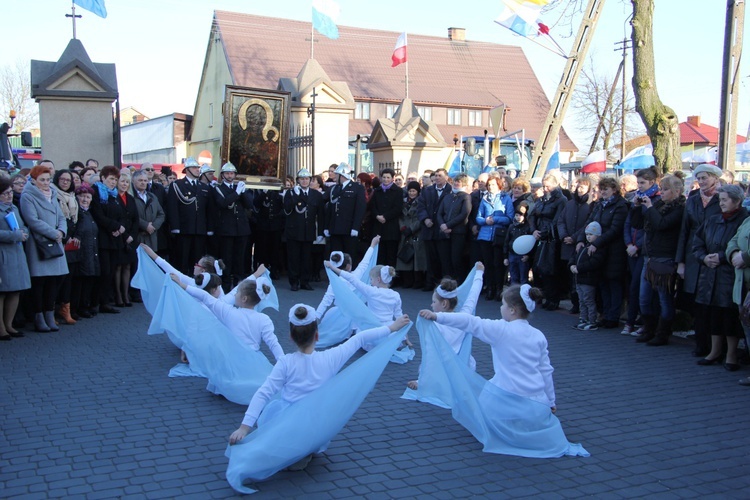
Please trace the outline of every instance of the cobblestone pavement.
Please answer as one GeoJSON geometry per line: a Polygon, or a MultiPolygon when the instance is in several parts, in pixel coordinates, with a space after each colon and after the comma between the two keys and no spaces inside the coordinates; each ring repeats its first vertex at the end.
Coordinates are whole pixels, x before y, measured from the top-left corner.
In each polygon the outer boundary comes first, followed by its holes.
{"type": "MultiPolygon", "coordinates": [[[[258,485],[258,498],[298,497],[321,498],[457,497],[630,498],[650,495],[656,498],[750,498],[750,388],[736,384],[749,368],[731,374],[719,366],[696,366],[689,341],[677,339],[668,347],[646,347],[612,329],[585,333],[570,329],[576,318],[563,311],[539,311],[530,320],[547,335],[554,367],[559,418],[570,441],[582,443],[593,456],[586,458],[532,459],[482,453],[480,444],[444,410],[430,405],[400,399],[407,380],[415,378],[419,364],[418,337],[414,329],[409,336],[417,346],[417,359],[405,365],[389,365],[371,394],[324,454],[315,457],[304,472],[282,472],[258,485]]],[[[178,352],[165,335],[149,336],[145,334],[150,318],[141,304],[118,315],[100,315],[54,334],[27,333],[27,337],[0,344],[2,435],[0,442],[0,498],[226,498],[236,496],[225,480],[225,439],[240,423],[245,408],[206,392],[203,378],[168,378],[168,371],[178,360],[178,352]]],[[[300,301],[317,306],[325,287],[319,282],[314,292],[289,292],[284,281],[277,281],[282,313],[270,312],[285,352],[292,350],[285,319],[289,306],[300,301]]],[[[414,317],[419,309],[429,306],[430,293],[401,289],[405,312],[414,317]]],[[[491,354],[486,344],[474,342],[478,372],[491,377],[491,354]]],[[[499,303],[480,301],[479,316],[499,317],[499,303]]]]}

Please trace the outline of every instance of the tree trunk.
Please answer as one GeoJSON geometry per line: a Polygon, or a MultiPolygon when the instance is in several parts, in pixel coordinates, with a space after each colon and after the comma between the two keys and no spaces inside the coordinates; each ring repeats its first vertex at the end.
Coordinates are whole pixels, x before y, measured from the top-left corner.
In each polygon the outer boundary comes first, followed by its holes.
{"type": "Polygon", "coordinates": [[[641,117],[651,141],[657,169],[662,174],[681,169],[680,135],[677,114],[669,107],[663,104],[658,95],[656,87],[653,39],[653,18],[654,0],[631,0],[633,7],[632,32],[631,36],[634,50],[634,70],[633,85],[637,111],[641,117]]]}

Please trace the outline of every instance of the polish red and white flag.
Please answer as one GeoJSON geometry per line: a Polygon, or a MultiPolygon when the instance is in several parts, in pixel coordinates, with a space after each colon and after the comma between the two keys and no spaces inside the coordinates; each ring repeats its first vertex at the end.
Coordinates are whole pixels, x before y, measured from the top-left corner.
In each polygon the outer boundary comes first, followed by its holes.
{"type": "Polygon", "coordinates": [[[395,67],[403,63],[407,62],[407,36],[404,31],[398,38],[395,49],[392,55],[392,67],[395,67]]]}

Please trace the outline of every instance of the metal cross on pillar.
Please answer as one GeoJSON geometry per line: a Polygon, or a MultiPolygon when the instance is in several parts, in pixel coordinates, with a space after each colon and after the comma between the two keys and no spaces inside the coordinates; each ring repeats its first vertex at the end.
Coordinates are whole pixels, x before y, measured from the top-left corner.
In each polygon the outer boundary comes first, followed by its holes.
{"type": "Polygon", "coordinates": [[[316,174],[315,167],[315,124],[316,102],[316,98],[318,95],[316,92],[315,87],[313,87],[311,96],[312,98],[312,105],[308,108],[307,113],[311,120],[312,137],[311,146],[312,159],[310,167],[311,172],[312,176],[316,174]]]}
{"type": "Polygon", "coordinates": [[[72,3],[71,8],[72,13],[71,14],[67,14],[64,16],[72,19],[73,39],[76,39],[76,20],[77,18],[81,18],[83,17],[79,14],[78,16],[75,12],[75,3],[72,3]]]}

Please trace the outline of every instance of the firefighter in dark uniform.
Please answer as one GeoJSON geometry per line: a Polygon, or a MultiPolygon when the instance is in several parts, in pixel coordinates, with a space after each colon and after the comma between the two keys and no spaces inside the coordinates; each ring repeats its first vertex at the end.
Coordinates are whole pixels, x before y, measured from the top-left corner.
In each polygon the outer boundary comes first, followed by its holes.
{"type": "Polygon", "coordinates": [[[184,169],[185,177],[175,181],[170,185],[167,196],[167,218],[171,232],[174,236],[174,248],[170,247],[176,254],[177,269],[188,275],[192,275],[193,265],[206,253],[206,238],[213,234],[214,217],[211,216],[213,212],[213,201],[209,191],[209,186],[199,182],[200,166],[194,158],[190,157],[185,160],[184,169]]]}
{"type": "Polygon", "coordinates": [[[225,268],[222,276],[222,286],[227,293],[245,277],[244,265],[248,239],[251,233],[250,226],[246,211],[253,208],[253,194],[251,190],[246,190],[244,181],[235,182],[237,168],[231,163],[225,163],[220,170],[220,183],[212,187],[212,191],[218,214],[216,233],[219,245],[219,255],[225,264],[225,268]]]}
{"type": "Polygon", "coordinates": [[[285,219],[283,196],[279,190],[255,190],[254,202],[257,224],[255,234],[255,259],[256,265],[264,264],[270,271],[271,279],[280,279],[281,269],[280,261],[282,233],[284,229],[285,219]]]}
{"type": "Polygon", "coordinates": [[[350,166],[343,161],[335,171],[337,182],[330,190],[330,196],[328,200],[325,236],[330,239],[330,246],[332,251],[342,251],[350,255],[355,263],[358,261],[357,254],[357,238],[366,210],[366,200],[364,187],[352,181],[352,171],[350,166]]]}
{"type": "Polygon", "coordinates": [[[297,184],[294,188],[287,191],[284,197],[284,210],[286,215],[285,228],[285,234],[287,242],[288,266],[289,281],[293,292],[301,288],[305,290],[312,290],[310,283],[312,263],[311,258],[313,241],[322,233],[324,218],[324,202],[323,195],[319,192],[310,188],[311,174],[307,169],[301,169],[297,176],[297,184]]]}

